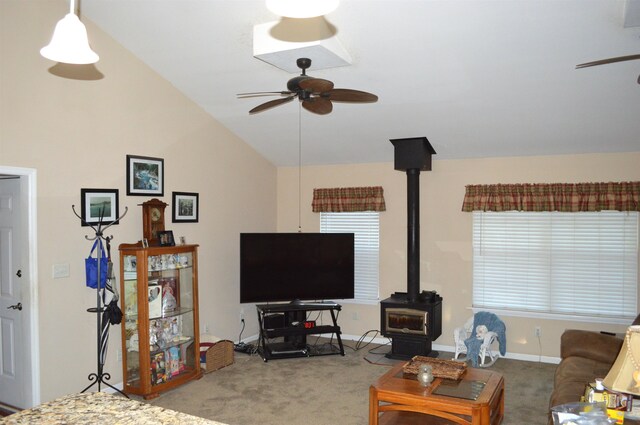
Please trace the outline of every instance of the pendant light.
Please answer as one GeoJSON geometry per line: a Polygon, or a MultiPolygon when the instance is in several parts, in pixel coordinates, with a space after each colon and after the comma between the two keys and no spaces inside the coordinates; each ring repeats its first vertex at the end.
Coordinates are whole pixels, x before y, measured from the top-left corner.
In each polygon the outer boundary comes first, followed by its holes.
{"type": "Polygon", "coordinates": [[[42,56],[53,61],[72,64],[90,64],[98,61],[99,57],[89,46],[86,28],[84,24],[80,21],[74,10],[75,0],[70,0],[70,9],[68,14],[57,23],[51,40],[49,44],[40,50],[42,56]]]}
{"type": "Polygon", "coordinates": [[[339,4],[339,0],[266,0],[266,7],[272,12],[277,15],[292,18],[311,18],[325,15],[335,10],[339,4]]]}

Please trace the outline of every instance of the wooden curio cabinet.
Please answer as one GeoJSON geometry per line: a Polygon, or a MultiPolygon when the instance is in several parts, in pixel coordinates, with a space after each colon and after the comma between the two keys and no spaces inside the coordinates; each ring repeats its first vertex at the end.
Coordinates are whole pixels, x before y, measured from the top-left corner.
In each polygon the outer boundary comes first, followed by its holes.
{"type": "Polygon", "coordinates": [[[144,248],[140,245],[121,244],[120,249],[121,290],[120,294],[123,313],[122,335],[124,392],[140,395],[147,399],[157,397],[160,393],[202,376],[199,359],[197,245],[188,245],[144,248]]]}

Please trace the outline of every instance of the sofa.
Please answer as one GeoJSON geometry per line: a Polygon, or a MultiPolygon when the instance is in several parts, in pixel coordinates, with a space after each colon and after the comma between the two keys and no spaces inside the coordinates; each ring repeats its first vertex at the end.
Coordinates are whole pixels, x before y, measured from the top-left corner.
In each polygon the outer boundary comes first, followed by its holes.
{"type": "MultiPolygon", "coordinates": [[[[554,388],[549,401],[549,423],[552,424],[551,413],[551,407],[567,403],[580,401],[580,396],[584,394],[586,384],[594,382],[596,378],[604,378],[617,358],[623,342],[624,334],[615,335],[593,331],[569,329],[564,332],[561,337],[561,361],[556,370],[554,380],[554,388]]],[[[635,325],[640,324],[640,314],[631,324],[635,325]]]]}

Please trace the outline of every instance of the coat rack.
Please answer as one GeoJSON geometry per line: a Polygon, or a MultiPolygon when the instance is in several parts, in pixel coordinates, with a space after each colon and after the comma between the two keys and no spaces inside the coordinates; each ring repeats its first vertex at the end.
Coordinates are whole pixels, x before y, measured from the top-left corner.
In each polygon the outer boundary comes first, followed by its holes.
{"type": "MultiPolygon", "coordinates": [[[[105,310],[105,292],[107,288],[107,283],[112,275],[111,267],[108,268],[107,274],[107,278],[104,285],[101,284],[101,258],[103,254],[102,243],[97,243],[97,264],[96,307],[87,309],[87,312],[96,313],[97,321],[97,372],[88,375],[91,384],[81,391],[83,393],[93,386],[97,384],[98,392],[101,392],[101,383],[128,398],[126,394],[106,381],[111,379],[111,375],[103,370],[106,357],[106,353],[108,338],[108,329],[109,323],[103,323],[102,316],[105,310]]],[[[104,213],[104,207],[100,210],[98,224],[91,224],[84,220],[75,210],[75,205],[72,205],[73,213],[81,220],[83,224],[92,228],[96,235],[91,237],[85,234],[85,239],[90,241],[105,240],[108,250],[113,236],[104,236],[104,231],[124,217],[129,209],[126,206],[123,215],[108,223],[103,223],[104,213]]],[[[117,290],[113,289],[114,297],[117,290]]]]}

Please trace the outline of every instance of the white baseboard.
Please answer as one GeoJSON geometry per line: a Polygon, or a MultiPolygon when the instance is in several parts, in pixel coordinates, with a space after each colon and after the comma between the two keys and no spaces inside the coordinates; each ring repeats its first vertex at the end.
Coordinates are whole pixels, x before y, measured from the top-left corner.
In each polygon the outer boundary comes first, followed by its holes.
{"type": "MultiPolygon", "coordinates": [[[[559,364],[561,360],[559,357],[544,356],[538,355],[514,353],[507,352],[504,358],[525,361],[554,364],[559,364]]],[[[390,344],[390,339],[385,337],[377,337],[371,338],[347,334],[340,334],[343,340],[356,342],[362,340],[363,344],[369,342],[382,345],[390,344]]],[[[434,344],[431,346],[436,351],[455,352],[455,347],[446,345],[434,344]]],[[[257,341],[259,336],[257,334],[242,339],[245,342],[250,342],[257,341]]],[[[331,338],[333,334],[322,334],[321,337],[331,338]]]]}
{"type": "MultiPolygon", "coordinates": [[[[507,352],[504,358],[518,360],[536,362],[554,364],[559,364],[561,359],[557,357],[544,356],[514,353],[507,352]]],[[[377,337],[373,338],[364,338],[363,342],[372,342],[378,344],[390,344],[390,339],[385,337],[377,337]]],[[[453,346],[434,344],[433,343],[432,348],[437,351],[442,351],[454,353],[455,349],[453,346]]],[[[343,340],[358,341],[363,337],[353,335],[342,334],[341,337],[343,340]]]]}
{"type": "MultiPolygon", "coordinates": [[[[112,393],[110,394],[116,393],[116,390],[108,386],[103,386],[105,387],[101,390],[106,393],[112,393]]],[[[114,384],[109,384],[121,391],[123,390],[123,382],[121,382],[114,384]]]]}
{"type": "MultiPolygon", "coordinates": [[[[238,342],[245,342],[245,343],[249,342],[253,342],[258,340],[259,336],[260,335],[256,334],[244,338],[240,341],[238,342]]],[[[238,343],[237,341],[236,344],[238,343]]]]}

